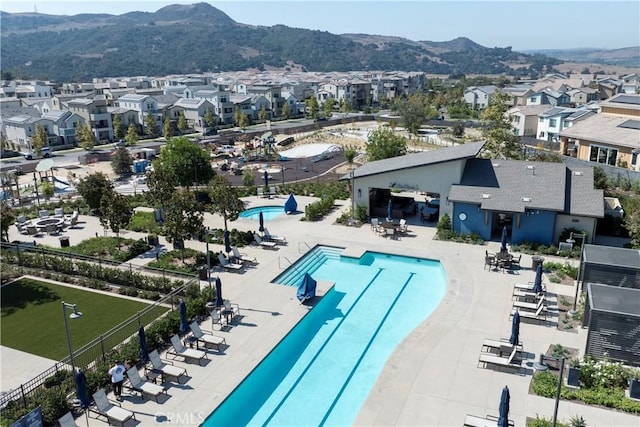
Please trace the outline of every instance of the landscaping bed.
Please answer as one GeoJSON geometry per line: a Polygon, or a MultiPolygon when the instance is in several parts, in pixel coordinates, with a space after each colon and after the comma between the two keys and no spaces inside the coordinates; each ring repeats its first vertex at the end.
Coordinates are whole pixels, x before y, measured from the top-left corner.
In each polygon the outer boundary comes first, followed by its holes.
{"type": "Polygon", "coordinates": [[[112,237],[95,237],[83,241],[76,245],[62,248],[56,248],[56,250],[87,256],[100,258],[113,261],[124,262],[150,250],[152,247],[142,240],[140,240],[112,237]]]}

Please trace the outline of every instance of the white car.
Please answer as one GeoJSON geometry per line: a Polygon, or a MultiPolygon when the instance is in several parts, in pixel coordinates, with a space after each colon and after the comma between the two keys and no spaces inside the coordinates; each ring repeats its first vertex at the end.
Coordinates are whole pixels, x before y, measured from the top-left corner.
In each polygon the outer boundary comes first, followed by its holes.
{"type": "MultiPolygon", "coordinates": [[[[22,154],[26,160],[32,160],[36,158],[37,158],[37,156],[35,152],[31,151],[23,153],[22,154]]],[[[45,147],[41,149],[42,158],[47,158],[51,156],[51,151],[49,147],[45,147]]]]}

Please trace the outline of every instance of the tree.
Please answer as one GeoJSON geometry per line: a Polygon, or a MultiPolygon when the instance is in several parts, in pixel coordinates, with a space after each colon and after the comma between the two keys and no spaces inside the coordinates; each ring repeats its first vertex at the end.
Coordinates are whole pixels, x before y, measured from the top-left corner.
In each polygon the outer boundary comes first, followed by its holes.
{"type": "MultiPolygon", "coordinates": [[[[633,199],[635,203],[629,203],[624,206],[624,211],[625,213],[623,223],[624,226],[627,230],[631,239],[631,244],[633,248],[640,248],[640,201],[637,199],[633,199]]],[[[632,200],[629,197],[628,200],[632,200]]]]}
{"type": "Polygon", "coordinates": [[[340,102],[340,111],[345,114],[349,113],[350,111],[350,104],[346,97],[345,99],[344,97],[343,97],[340,102]]]}
{"type": "Polygon", "coordinates": [[[380,127],[369,133],[368,137],[367,152],[369,161],[374,161],[399,156],[406,154],[407,146],[406,138],[395,133],[392,129],[380,127]]]}
{"type": "Polygon", "coordinates": [[[92,150],[95,146],[97,140],[89,124],[80,124],[77,128],[76,133],[77,131],[77,138],[79,142],[80,147],[88,151],[92,150]]]}
{"type": "Polygon", "coordinates": [[[165,139],[165,140],[169,140],[172,137],[173,133],[173,126],[171,122],[170,118],[166,118],[163,124],[163,135],[165,139]]]}
{"type": "Polygon", "coordinates": [[[211,166],[209,153],[204,150],[197,144],[190,141],[185,137],[177,137],[168,141],[160,153],[158,159],[168,174],[174,178],[174,184],[189,188],[194,183],[198,184],[209,182],[213,176],[214,172],[211,166]]]}
{"type": "Polygon", "coordinates": [[[318,118],[319,112],[319,107],[317,99],[315,97],[311,97],[307,99],[306,98],[305,103],[307,108],[307,112],[310,117],[315,120],[318,118]]]}
{"type": "Polygon", "coordinates": [[[326,99],[323,105],[323,113],[326,118],[330,118],[332,115],[334,107],[336,100],[333,98],[330,98],[326,99]]]}
{"type": "Polygon", "coordinates": [[[139,139],[136,127],[134,123],[130,123],[128,127],[126,137],[125,135],[125,140],[128,145],[135,145],[138,141],[139,139]]]}
{"type": "Polygon", "coordinates": [[[403,125],[412,134],[416,135],[422,124],[428,117],[428,112],[429,106],[425,97],[420,94],[412,94],[405,100],[401,100],[397,106],[398,112],[402,118],[403,125]]]}
{"type": "Polygon", "coordinates": [[[88,206],[93,210],[99,212],[100,204],[103,194],[113,191],[113,185],[103,173],[97,172],[80,179],[76,187],[78,192],[84,199],[88,206]]]}
{"type": "Polygon", "coordinates": [[[357,148],[353,145],[348,145],[344,147],[344,155],[346,160],[350,166],[352,166],[356,155],[357,155],[357,148]]]}
{"type": "Polygon", "coordinates": [[[259,120],[264,121],[267,119],[267,111],[265,105],[263,105],[260,110],[259,113],[259,120]]]}
{"type": "Polygon", "coordinates": [[[124,138],[125,134],[124,128],[123,128],[120,116],[119,114],[115,114],[114,117],[112,124],[113,126],[114,137],[119,140],[124,138]]]}
{"type": "Polygon", "coordinates": [[[162,227],[165,236],[169,242],[180,244],[182,261],[184,262],[184,240],[190,238],[193,234],[201,231],[203,227],[203,218],[202,205],[198,203],[193,193],[186,190],[178,190],[173,195],[165,211],[165,220],[162,227]]]}
{"type": "Polygon", "coordinates": [[[189,127],[188,124],[184,111],[180,111],[177,126],[181,133],[185,131],[189,127]]]}
{"type": "Polygon", "coordinates": [[[48,134],[43,125],[38,124],[36,127],[36,132],[32,137],[30,141],[32,151],[36,154],[37,157],[41,157],[42,153],[42,149],[47,145],[48,139],[48,134]]]}
{"type": "Polygon", "coordinates": [[[100,203],[100,222],[103,227],[108,228],[115,233],[118,241],[118,247],[120,247],[120,240],[119,231],[124,227],[128,225],[132,216],[133,211],[125,197],[112,190],[104,193],[102,196],[100,203]]]}
{"type": "Polygon", "coordinates": [[[148,188],[147,197],[155,206],[163,209],[167,206],[176,190],[175,189],[175,178],[166,169],[159,159],[156,159],[153,163],[153,169],[147,173],[147,184],[148,188]]]}
{"type": "Polygon", "coordinates": [[[290,117],[290,108],[288,102],[286,102],[283,104],[282,113],[282,117],[286,118],[284,119],[289,119],[290,117]]]}
{"type": "Polygon", "coordinates": [[[117,147],[114,155],[111,161],[111,165],[115,173],[119,175],[127,174],[131,172],[131,167],[133,163],[133,160],[128,150],[124,147],[117,147]]]}
{"type": "Polygon", "coordinates": [[[222,216],[224,220],[224,229],[227,230],[227,221],[235,221],[239,216],[240,212],[244,212],[244,205],[243,201],[239,199],[237,191],[235,187],[233,187],[227,178],[217,174],[209,184],[208,189],[209,195],[212,201],[211,208],[211,212],[215,214],[216,213],[222,216]]]}
{"type": "Polygon", "coordinates": [[[246,187],[253,186],[255,183],[255,173],[253,168],[246,168],[246,166],[243,170],[242,179],[243,185],[246,187]]]}
{"type": "Polygon", "coordinates": [[[157,133],[157,127],[156,120],[153,114],[150,111],[146,113],[145,120],[145,126],[147,133],[153,137],[155,137],[157,133]]]}
{"type": "Polygon", "coordinates": [[[249,125],[249,119],[247,115],[246,114],[242,114],[239,121],[238,126],[244,131],[249,125]]]}
{"type": "Polygon", "coordinates": [[[242,110],[241,112],[240,106],[236,105],[234,109],[234,123],[238,126],[243,115],[242,110]]]}
{"type": "Polygon", "coordinates": [[[54,184],[49,181],[43,181],[41,185],[42,192],[45,199],[45,201],[49,199],[54,196],[55,192],[55,188],[54,184]]]}
{"type": "Polygon", "coordinates": [[[464,136],[465,132],[465,127],[463,122],[461,121],[457,121],[454,125],[452,131],[453,136],[460,138],[464,136]]]}
{"type": "Polygon", "coordinates": [[[212,111],[211,108],[207,108],[205,113],[204,120],[207,127],[211,128],[215,128],[217,124],[217,120],[212,111]]]}
{"type": "Polygon", "coordinates": [[[511,96],[502,92],[497,92],[487,108],[483,110],[480,117],[483,122],[483,136],[486,140],[483,150],[486,157],[493,158],[500,158],[521,159],[523,155],[523,146],[519,137],[513,133],[511,123],[511,117],[506,114],[508,107],[507,102],[511,96]]]}
{"type": "Polygon", "coordinates": [[[2,201],[0,204],[0,236],[2,241],[8,242],[9,238],[8,231],[10,226],[13,225],[16,220],[16,214],[14,209],[10,208],[6,202],[2,201]]]}
{"type": "Polygon", "coordinates": [[[600,189],[605,190],[605,192],[611,190],[611,184],[603,168],[599,166],[595,166],[593,171],[594,179],[594,189],[600,189]]]}

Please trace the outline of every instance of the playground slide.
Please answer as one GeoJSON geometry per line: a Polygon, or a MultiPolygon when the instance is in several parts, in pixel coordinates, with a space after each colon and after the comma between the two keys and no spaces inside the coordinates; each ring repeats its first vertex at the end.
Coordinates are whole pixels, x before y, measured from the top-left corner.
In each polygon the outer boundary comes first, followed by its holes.
{"type": "Polygon", "coordinates": [[[54,180],[55,181],[65,186],[70,187],[71,185],[67,182],[60,179],[54,176],[53,178],[54,180]]]}

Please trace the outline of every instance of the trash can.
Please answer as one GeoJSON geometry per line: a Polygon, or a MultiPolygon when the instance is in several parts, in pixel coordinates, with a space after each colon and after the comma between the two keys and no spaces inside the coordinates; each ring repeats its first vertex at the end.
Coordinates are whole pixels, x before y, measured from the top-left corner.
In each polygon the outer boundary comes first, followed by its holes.
{"type": "Polygon", "coordinates": [[[535,271],[537,270],[538,265],[543,265],[544,259],[544,258],[540,256],[535,255],[533,256],[532,257],[532,270],[535,271]]]}
{"type": "Polygon", "coordinates": [[[155,246],[159,245],[159,241],[158,236],[154,235],[148,235],[147,237],[147,241],[149,245],[155,246]]]}
{"type": "Polygon", "coordinates": [[[198,276],[200,280],[207,280],[208,278],[207,266],[201,266],[197,268],[198,272],[198,276]]]}
{"type": "Polygon", "coordinates": [[[63,237],[59,237],[60,245],[60,247],[69,247],[70,245],[69,237],[67,236],[61,236],[63,237]]]}

